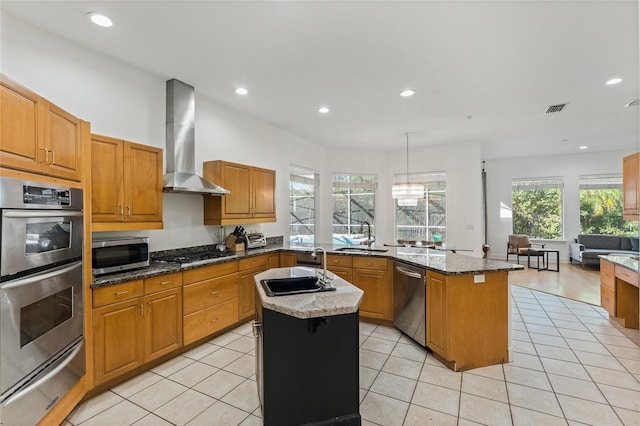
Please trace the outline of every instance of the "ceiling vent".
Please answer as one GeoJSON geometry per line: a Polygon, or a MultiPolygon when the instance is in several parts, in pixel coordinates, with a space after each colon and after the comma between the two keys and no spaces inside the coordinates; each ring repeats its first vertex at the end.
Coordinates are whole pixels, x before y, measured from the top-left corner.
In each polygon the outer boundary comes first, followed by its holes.
{"type": "Polygon", "coordinates": [[[640,100],[639,99],[635,99],[626,104],[625,107],[636,106],[638,106],[640,104],[640,100]]]}
{"type": "Polygon", "coordinates": [[[545,114],[557,113],[558,112],[562,111],[568,104],[566,103],[563,104],[551,105],[546,108],[545,114]]]}

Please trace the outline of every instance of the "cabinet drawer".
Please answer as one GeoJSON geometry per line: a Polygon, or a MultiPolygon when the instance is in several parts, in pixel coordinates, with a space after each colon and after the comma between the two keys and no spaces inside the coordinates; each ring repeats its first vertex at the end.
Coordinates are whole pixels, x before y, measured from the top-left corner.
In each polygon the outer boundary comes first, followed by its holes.
{"type": "Polygon", "coordinates": [[[184,291],[183,298],[184,302],[183,311],[185,315],[220,303],[230,299],[238,297],[238,274],[232,274],[197,283],[184,286],[183,291],[184,291]]]}
{"type": "Polygon", "coordinates": [[[602,285],[609,287],[612,291],[615,290],[615,265],[612,263],[602,259],[600,261],[600,280],[602,285]]]}
{"type": "Polygon", "coordinates": [[[238,271],[238,262],[236,260],[203,267],[187,271],[183,271],[183,284],[189,284],[208,279],[230,274],[238,271]]]}
{"type": "Polygon", "coordinates": [[[327,268],[329,268],[333,266],[342,267],[347,267],[351,268],[353,263],[352,261],[352,257],[350,256],[328,255],[327,256],[327,268]]]}
{"type": "Polygon", "coordinates": [[[93,306],[94,308],[107,305],[113,303],[122,301],[133,298],[138,297],[143,295],[143,280],[136,280],[93,289],[93,306]]]}
{"type": "Polygon", "coordinates": [[[605,309],[611,316],[615,317],[616,314],[615,309],[615,292],[605,285],[601,285],[601,307],[605,309]]]}
{"type": "Polygon", "coordinates": [[[181,286],[182,284],[182,272],[178,272],[144,279],[144,288],[145,294],[149,294],[164,290],[166,290],[181,286]]]}
{"type": "Polygon", "coordinates": [[[615,277],[616,277],[624,281],[633,285],[638,286],[638,273],[625,268],[624,267],[616,266],[615,269],[615,277]]]}
{"type": "Polygon", "coordinates": [[[239,270],[242,271],[262,267],[266,267],[268,262],[268,256],[256,256],[258,257],[253,257],[239,260],[239,270]]]}
{"type": "Polygon", "coordinates": [[[386,271],[387,269],[387,259],[385,258],[358,257],[353,257],[353,268],[381,270],[386,271]]]}
{"type": "Polygon", "coordinates": [[[216,332],[237,322],[238,320],[238,299],[235,298],[211,307],[184,316],[183,323],[184,328],[183,333],[184,345],[186,345],[216,332]]]}

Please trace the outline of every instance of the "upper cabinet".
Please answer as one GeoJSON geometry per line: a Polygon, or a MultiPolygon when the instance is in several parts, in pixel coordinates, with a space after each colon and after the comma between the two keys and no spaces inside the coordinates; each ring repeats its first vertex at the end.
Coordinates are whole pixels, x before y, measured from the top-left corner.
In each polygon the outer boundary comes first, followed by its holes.
{"type": "Polygon", "coordinates": [[[640,175],[639,171],[640,167],[640,152],[623,158],[623,183],[624,205],[623,218],[626,220],[638,220],[640,217],[640,175]]]}
{"type": "Polygon", "coordinates": [[[91,142],[92,211],[93,231],[106,231],[148,229],[162,229],[162,149],[99,135],[92,135],[91,142]]]}
{"type": "Polygon", "coordinates": [[[204,225],[227,225],[276,222],[275,203],[275,171],[245,165],[218,160],[203,163],[203,177],[208,180],[230,191],[229,195],[208,197],[204,197],[204,225]]]}
{"type": "Polygon", "coordinates": [[[0,104],[2,108],[0,128],[0,164],[4,167],[65,179],[81,181],[81,168],[83,129],[83,121],[77,118],[31,91],[0,74],[0,104]]]}

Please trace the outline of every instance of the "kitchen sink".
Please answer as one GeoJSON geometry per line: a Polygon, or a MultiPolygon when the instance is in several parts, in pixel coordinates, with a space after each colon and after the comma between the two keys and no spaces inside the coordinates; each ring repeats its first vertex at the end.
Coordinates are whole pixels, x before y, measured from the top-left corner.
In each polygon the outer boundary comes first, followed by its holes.
{"type": "Polygon", "coordinates": [[[341,247],[334,250],[336,251],[351,252],[360,253],[381,252],[386,252],[389,250],[387,249],[377,249],[373,248],[355,247],[341,247]]]}
{"type": "Polygon", "coordinates": [[[321,292],[326,291],[334,291],[336,288],[321,285],[318,277],[312,276],[306,277],[294,277],[286,278],[264,279],[260,281],[268,297],[269,296],[281,296],[297,294],[321,292]]]}

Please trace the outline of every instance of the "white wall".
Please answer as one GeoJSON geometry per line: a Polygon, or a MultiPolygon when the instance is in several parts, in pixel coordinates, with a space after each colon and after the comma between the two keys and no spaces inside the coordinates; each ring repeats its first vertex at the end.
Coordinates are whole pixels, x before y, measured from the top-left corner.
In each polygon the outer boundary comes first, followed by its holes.
{"type": "Polygon", "coordinates": [[[633,152],[629,151],[610,151],[608,152],[584,152],[574,155],[548,156],[494,160],[487,160],[485,166],[487,173],[488,231],[488,243],[491,247],[490,254],[492,258],[504,259],[506,255],[506,248],[507,236],[512,233],[512,221],[510,216],[511,204],[511,183],[513,178],[542,177],[558,176],[564,178],[563,205],[564,239],[560,241],[546,241],[546,248],[560,250],[560,262],[568,262],[569,252],[569,243],[579,234],[579,176],[589,174],[622,173],[622,157],[633,152]],[[500,213],[503,205],[503,214],[500,213]]]}

